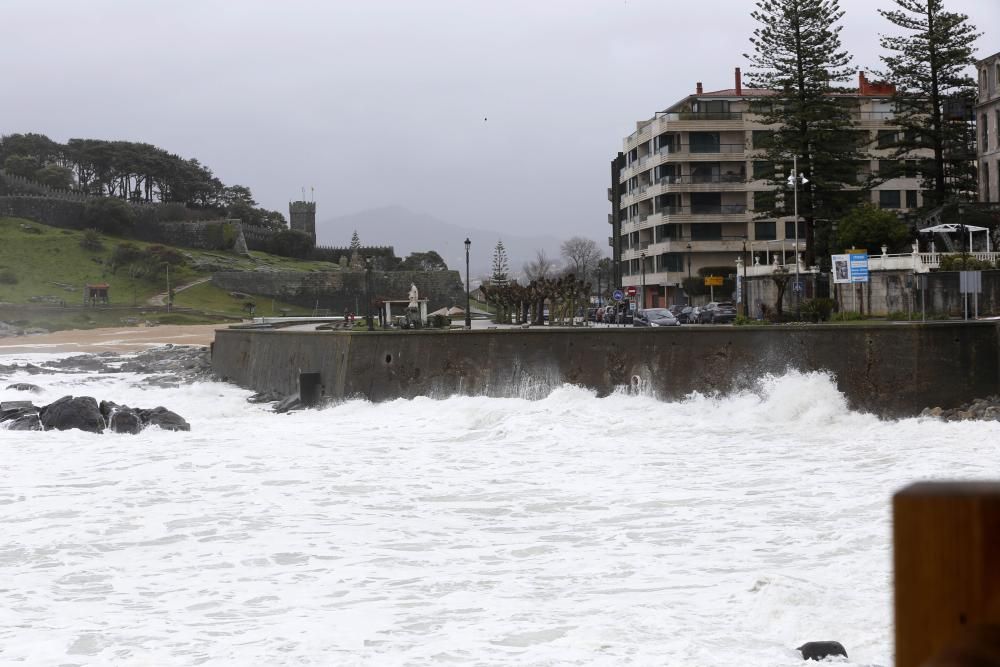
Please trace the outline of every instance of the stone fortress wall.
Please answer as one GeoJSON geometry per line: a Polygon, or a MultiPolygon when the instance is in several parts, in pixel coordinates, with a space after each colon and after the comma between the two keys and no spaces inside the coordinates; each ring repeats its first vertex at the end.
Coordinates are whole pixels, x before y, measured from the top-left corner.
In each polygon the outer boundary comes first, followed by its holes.
{"type": "MultiPolygon", "coordinates": [[[[364,305],[367,301],[366,276],[364,271],[343,270],[335,272],[286,272],[278,271],[220,272],[212,275],[212,284],[224,290],[271,297],[304,307],[326,310],[339,315],[346,309],[363,315],[364,305]]],[[[407,298],[411,284],[416,285],[421,297],[429,299],[429,310],[435,310],[442,307],[465,306],[465,290],[458,271],[412,272],[408,271],[372,272],[372,295],[375,300],[399,300],[407,298]]]]}

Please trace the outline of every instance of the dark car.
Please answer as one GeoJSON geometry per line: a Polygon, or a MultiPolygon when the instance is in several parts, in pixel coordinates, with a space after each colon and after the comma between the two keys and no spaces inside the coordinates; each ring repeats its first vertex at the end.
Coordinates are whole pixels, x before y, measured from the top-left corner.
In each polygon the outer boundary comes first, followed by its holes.
{"type": "Polygon", "coordinates": [[[656,308],[639,310],[633,320],[633,326],[640,327],[655,327],[678,326],[680,323],[668,309],[664,308],[656,308]]]}
{"type": "Polygon", "coordinates": [[[668,309],[674,316],[680,324],[685,324],[690,323],[690,316],[693,310],[694,310],[692,306],[675,304],[670,306],[668,309]]]}
{"type": "Polygon", "coordinates": [[[716,324],[732,323],[737,318],[737,310],[735,306],[732,302],[711,302],[700,311],[699,318],[699,323],[716,324]]]}

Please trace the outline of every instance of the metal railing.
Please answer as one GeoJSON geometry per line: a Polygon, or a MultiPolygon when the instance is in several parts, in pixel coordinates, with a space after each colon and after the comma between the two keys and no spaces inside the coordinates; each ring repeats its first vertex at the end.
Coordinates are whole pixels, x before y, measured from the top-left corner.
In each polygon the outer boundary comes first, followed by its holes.
{"type": "Polygon", "coordinates": [[[744,214],[748,212],[748,207],[744,204],[726,204],[722,205],[702,205],[680,206],[666,206],[659,209],[653,213],[661,213],[664,215],[680,215],[684,214],[701,215],[729,215],[744,214]]]}
{"type": "Polygon", "coordinates": [[[660,120],[673,121],[726,121],[741,120],[744,115],[740,112],[657,112],[656,118],[660,120]]]}
{"type": "Polygon", "coordinates": [[[674,176],[666,176],[659,178],[658,185],[678,185],[701,184],[738,184],[747,182],[746,176],[738,174],[721,174],[723,175],[703,176],[686,175],[674,176]]]}

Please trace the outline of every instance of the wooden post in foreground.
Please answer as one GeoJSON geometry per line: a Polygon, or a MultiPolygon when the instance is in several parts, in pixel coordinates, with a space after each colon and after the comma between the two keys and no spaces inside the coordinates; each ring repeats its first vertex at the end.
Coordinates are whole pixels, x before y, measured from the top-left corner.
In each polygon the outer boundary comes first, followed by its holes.
{"type": "MultiPolygon", "coordinates": [[[[968,640],[969,632],[980,632],[984,625],[1000,625],[1000,483],[979,482],[965,483],[924,482],[911,485],[896,493],[893,500],[894,534],[895,612],[896,667],[919,667],[949,647],[968,640]]],[[[935,661],[935,664],[972,664],[935,661]]]]}

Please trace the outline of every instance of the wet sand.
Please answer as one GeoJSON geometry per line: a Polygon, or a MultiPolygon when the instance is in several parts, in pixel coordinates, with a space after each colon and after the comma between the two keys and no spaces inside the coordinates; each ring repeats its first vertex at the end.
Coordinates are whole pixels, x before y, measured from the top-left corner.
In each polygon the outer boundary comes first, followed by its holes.
{"type": "Polygon", "coordinates": [[[112,351],[122,353],[134,352],[164,344],[208,346],[213,340],[215,330],[229,326],[225,324],[205,325],[165,325],[153,327],[118,327],[81,330],[68,330],[45,334],[0,338],[0,356],[8,354],[73,352],[88,353],[112,351]]]}

